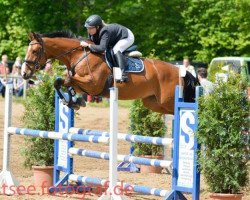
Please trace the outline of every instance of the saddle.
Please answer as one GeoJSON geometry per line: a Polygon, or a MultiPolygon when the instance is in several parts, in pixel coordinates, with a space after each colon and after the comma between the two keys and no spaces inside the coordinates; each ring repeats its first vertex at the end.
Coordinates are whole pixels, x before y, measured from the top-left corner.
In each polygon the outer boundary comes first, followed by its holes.
{"type": "MultiPolygon", "coordinates": [[[[143,71],[144,69],[144,65],[142,60],[140,57],[142,56],[141,52],[137,51],[137,47],[138,46],[134,45],[130,47],[125,51],[123,52],[124,58],[125,56],[126,62],[127,64],[125,68],[125,72],[129,72],[138,73],[143,71]]],[[[114,56],[114,53],[111,47],[105,51],[105,58],[106,62],[111,70],[113,69],[111,68],[118,66],[118,65],[114,56]]]]}

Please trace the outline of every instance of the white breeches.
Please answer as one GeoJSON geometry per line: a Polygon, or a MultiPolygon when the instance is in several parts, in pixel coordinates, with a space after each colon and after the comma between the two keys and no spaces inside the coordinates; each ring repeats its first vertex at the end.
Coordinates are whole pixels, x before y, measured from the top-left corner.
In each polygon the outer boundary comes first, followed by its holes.
{"type": "Polygon", "coordinates": [[[134,43],[134,34],[128,29],[127,28],[128,32],[128,37],[120,40],[117,42],[113,48],[113,51],[115,55],[118,51],[123,52],[134,43]]]}

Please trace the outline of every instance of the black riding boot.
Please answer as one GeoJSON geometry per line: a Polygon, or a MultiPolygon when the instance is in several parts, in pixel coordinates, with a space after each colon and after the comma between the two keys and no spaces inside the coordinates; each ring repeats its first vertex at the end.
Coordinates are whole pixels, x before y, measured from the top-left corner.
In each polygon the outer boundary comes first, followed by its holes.
{"type": "Polygon", "coordinates": [[[126,72],[125,71],[126,63],[126,59],[120,51],[119,51],[115,54],[115,58],[118,65],[121,70],[122,76],[121,82],[128,82],[128,76],[126,72]]]}

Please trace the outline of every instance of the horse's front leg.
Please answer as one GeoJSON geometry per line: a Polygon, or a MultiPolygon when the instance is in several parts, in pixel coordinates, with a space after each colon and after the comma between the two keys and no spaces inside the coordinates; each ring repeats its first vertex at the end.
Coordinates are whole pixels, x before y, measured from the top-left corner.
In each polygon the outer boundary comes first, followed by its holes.
{"type": "Polygon", "coordinates": [[[60,77],[57,77],[55,81],[54,82],[54,87],[56,90],[61,100],[65,103],[67,102],[66,98],[65,97],[63,94],[64,93],[61,89],[65,82],[65,80],[60,77]]]}
{"type": "Polygon", "coordinates": [[[59,77],[54,81],[54,86],[57,92],[60,99],[62,100],[63,104],[67,105],[67,106],[76,110],[77,110],[81,107],[79,106],[85,107],[86,105],[85,101],[80,95],[80,97],[76,95],[76,93],[72,86],[70,79],[68,77],[65,79],[63,79],[59,77]],[[67,89],[68,94],[64,94],[66,93],[61,90],[62,86],[66,87],[67,89]]]}

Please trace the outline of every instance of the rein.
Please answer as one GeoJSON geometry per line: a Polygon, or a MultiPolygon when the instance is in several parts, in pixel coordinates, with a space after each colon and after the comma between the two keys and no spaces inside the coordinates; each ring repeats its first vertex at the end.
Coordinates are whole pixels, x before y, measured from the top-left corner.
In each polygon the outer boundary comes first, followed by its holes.
{"type": "MultiPolygon", "coordinates": [[[[41,60],[43,55],[45,55],[47,60],[47,56],[44,49],[44,43],[42,39],[41,37],[39,42],[30,42],[29,46],[30,45],[33,45],[38,44],[42,47],[38,50],[37,57],[34,61],[30,60],[24,60],[24,61],[31,71],[32,69],[30,65],[34,65],[36,71],[40,69],[45,66],[50,61],[46,61],[43,67],[42,65],[41,67],[40,60],[41,60]]],[[[74,76],[76,74],[75,69],[78,64],[83,60],[86,58],[87,65],[89,73],[94,83],[94,77],[90,68],[90,64],[89,62],[88,55],[91,53],[86,51],[86,47],[83,48],[84,51],[83,56],[82,56],[78,59],[76,63],[72,64],[70,64],[70,67],[67,67],[68,74],[69,78],[70,76],[74,76]]],[[[52,59],[57,59],[59,58],[75,51],[80,47],[83,47],[80,45],[78,46],[73,48],[51,58],[52,59]]]]}
{"type": "MultiPolygon", "coordinates": [[[[75,51],[76,50],[80,47],[82,46],[78,46],[76,47],[75,47],[67,51],[52,58],[53,59],[57,59],[63,56],[75,51]]],[[[46,63],[47,63],[47,62],[46,61],[46,63]]],[[[78,63],[77,62],[77,64],[78,64],[78,63]]]]}
{"type": "Polygon", "coordinates": [[[90,53],[91,52],[87,53],[85,48],[84,46],[84,53],[82,57],[73,65],[72,65],[70,69],[72,70],[67,69],[70,71],[71,71],[72,75],[75,75],[75,68],[77,65],[78,64],[84,59],[87,58],[87,62],[88,68],[91,74],[91,75],[93,79],[93,76],[90,70],[89,62],[88,57],[88,56],[90,53]]]}
{"type": "MultiPolygon", "coordinates": [[[[93,81],[94,81],[94,77],[90,68],[90,66],[88,56],[88,55],[91,53],[86,51],[86,47],[82,48],[84,49],[84,53],[82,57],[72,66],[71,67],[71,68],[66,70],[68,70],[68,75],[70,76],[74,76],[76,74],[75,69],[75,68],[77,65],[78,64],[84,59],[86,58],[88,70],[89,70],[89,73],[93,81]]],[[[86,93],[85,90],[84,92],[86,93]]],[[[94,83],[95,85],[95,82],[94,83]]]]}
{"type": "MultiPolygon", "coordinates": [[[[33,64],[35,68],[35,71],[37,71],[43,67],[49,62],[51,61],[46,61],[44,65],[42,66],[40,65],[40,61],[42,57],[43,54],[45,54],[43,41],[41,38],[41,42],[36,42],[32,43],[32,41],[28,46],[37,44],[41,45],[41,49],[40,47],[37,58],[34,61],[30,60],[24,60],[25,64],[26,63],[30,70],[31,70],[30,64],[33,64]]],[[[51,58],[53,59],[57,59],[63,56],[73,52],[77,50],[77,49],[82,46],[79,45],[79,46],[73,48],[54,57],[51,58]]],[[[78,60],[78,61],[74,66],[73,64],[73,69],[74,69],[76,65],[86,57],[89,55],[87,54],[88,55],[84,56],[78,60]]],[[[84,49],[85,51],[85,48],[84,49]]]]}
{"type": "Polygon", "coordinates": [[[86,50],[84,46],[84,51],[86,55],[87,59],[85,60],[87,60],[87,64],[89,72],[93,81],[94,81],[94,78],[90,68],[89,60],[87,56],[88,56],[86,50]]]}

